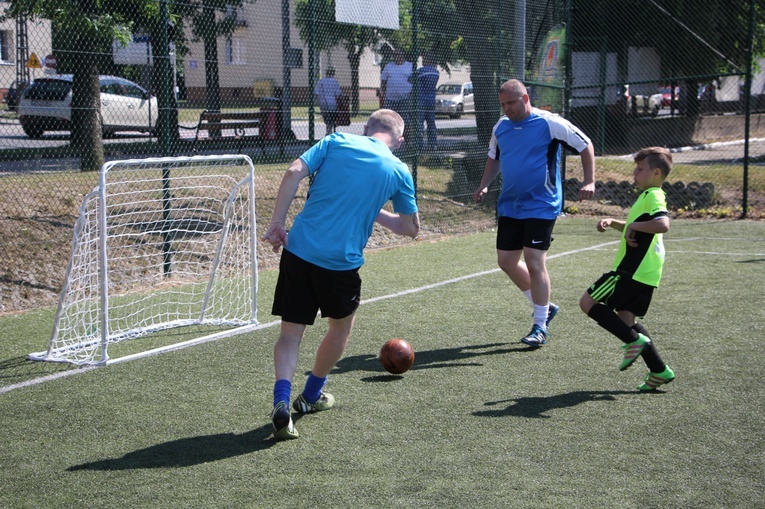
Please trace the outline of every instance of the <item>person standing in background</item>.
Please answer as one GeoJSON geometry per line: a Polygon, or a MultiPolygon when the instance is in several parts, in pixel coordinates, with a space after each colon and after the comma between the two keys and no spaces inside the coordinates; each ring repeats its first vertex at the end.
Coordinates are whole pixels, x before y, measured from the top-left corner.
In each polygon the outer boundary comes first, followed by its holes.
{"type": "Polygon", "coordinates": [[[406,61],[404,52],[400,49],[395,49],[393,55],[393,61],[387,64],[383,70],[381,77],[381,97],[383,98],[384,108],[394,110],[403,118],[405,125],[405,129],[409,130],[411,123],[411,115],[413,107],[411,101],[411,97],[413,74],[413,67],[411,62],[406,61]]]}
{"type": "Polygon", "coordinates": [[[440,76],[439,70],[435,67],[432,55],[426,54],[422,58],[423,66],[417,70],[417,126],[418,139],[423,143],[423,125],[425,125],[427,130],[427,150],[432,151],[436,149],[437,145],[437,131],[435,121],[435,103],[436,89],[440,76]]]}
{"type": "Polygon", "coordinates": [[[326,135],[336,132],[338,111],[337,100],[342,93],[339,83],[334,77],[335,73],[334,69],[330,67],[326,71],[325,77],[319,80],[316,85],[314,91],[325,125],[326,135]]]}

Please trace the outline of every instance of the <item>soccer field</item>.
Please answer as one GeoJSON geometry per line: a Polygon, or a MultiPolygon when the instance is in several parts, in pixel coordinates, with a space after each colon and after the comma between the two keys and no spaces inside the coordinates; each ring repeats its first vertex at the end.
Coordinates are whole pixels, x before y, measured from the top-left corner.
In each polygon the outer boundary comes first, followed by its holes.
{"type": "MultiPolygon", "coordinates": [[[[546,346],[532,351],[518,341],[531,328],[531,305],[496,267],[493,231],[371,252],[362,271],[364,298],[346,354],[331,374],[328,389],[338,400],[332,411],[297,418],[298,440],[277,443],[271,438],[272,352],[279,325],[269,313],[276,272],[262,272],[259,285],[259,331],[94,369],[27,361],[26,354],[46,348],[53,320],[53,308],[0,318],[0,507],[261,508],[515,507],[522,508],[748,508],[763,507],[765,448],[761,347],[765,333],[762,289],[765,284],[765,221],[674,221],[665,239],[667,254],[664,276],[644,323],[677,379],[656,393],[642,394],[635,389],[647,371],[641,360],[622,373],[620,343],[578,310],[579,297],[613,262],[618,232],[596,233],[594,217],[559,219],[548,259],[554,301],[561,306],[546,346]],[[402,376],[387,375],[375,357],[384,342],[395,337],[407,339],[417,352],[414,367],[402,376]]],[[[112,357],[193,338],[197,330],[177,329],[113,346],[112,357]]],[[[327,324],[320,320],[307,332],[292,395],[301,388],[327,324]]]]}

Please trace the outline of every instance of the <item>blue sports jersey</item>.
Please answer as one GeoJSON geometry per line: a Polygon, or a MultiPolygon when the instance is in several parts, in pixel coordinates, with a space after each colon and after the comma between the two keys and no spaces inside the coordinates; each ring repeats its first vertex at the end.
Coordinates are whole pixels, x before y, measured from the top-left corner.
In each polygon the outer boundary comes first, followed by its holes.
{"type": "Polygon", "coordinates": [[[436,90],[437,84],[440,78],[440,73],[435,67],[427,65],[422,67],[417,70],[417,77],[418,93],[417,97],[418,105],[422,108],[432,109],[435,108],[436,100],[436,90]]]}
{"type": "Polygon", "coordinates": [[[562,147],[580,154],[590,143],[590,139],[580,130],[569,121],[555,114],[532,107],[532,113],[522,121],[517,123],[504,116],[494,126],[489,148],[488,157],[500,161],[502,180],[502,188],[497,207],[499,215],[519,219],[555,219],[560,213],[562,206],[562,191],[560,169],[562,147]]]}
{"type": "Polygon", "coordinates": [[[324,138],[300,156],[314,177],[303,210],[297,215],[289,232],[287,250],[306,261],[330,270],[348,270],[360,267],[364,262],[363,251],[373,230],[374,222],[384,204],[391,200],[395,212],[403,214],[414,214],[417,210],[413,180],[407,166],[397,158],[383,142],[375,138],[338,132],[324,138]],[[348,189],[343,193],[337,193],[338,189],[348,189]]]}

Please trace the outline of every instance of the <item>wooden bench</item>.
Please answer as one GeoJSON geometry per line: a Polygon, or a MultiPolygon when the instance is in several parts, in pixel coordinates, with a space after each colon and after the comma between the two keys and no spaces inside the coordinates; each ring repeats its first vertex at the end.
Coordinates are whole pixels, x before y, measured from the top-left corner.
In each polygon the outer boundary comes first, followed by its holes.
{"type": "MultiPolygon", "coordinates": [[[[203,110],[196,126],[179,126],[185,129],[195,129],[195,134],[193,145],[193,150],[196,154],[200,132],[207,131],[212,139],[222,139],[228,137],[224,131],[233,131],[233,136],[238,142],[238,152],[240,152],[244,141],[248,138],[257,138],[262,153],[265,153],[265,143],[267,139],[263,132],[267,123],[268,115],[274,113],[273,111],[247,112],[223,112],[211,110],[203,110]],[[258,128],[258,135],[248,135],[245,130],[258,128]]],[[[278,124],[275,138],[279,140],[280,154],[284,154],[284,142],[283,137],[279,136],[278,124]]]]}

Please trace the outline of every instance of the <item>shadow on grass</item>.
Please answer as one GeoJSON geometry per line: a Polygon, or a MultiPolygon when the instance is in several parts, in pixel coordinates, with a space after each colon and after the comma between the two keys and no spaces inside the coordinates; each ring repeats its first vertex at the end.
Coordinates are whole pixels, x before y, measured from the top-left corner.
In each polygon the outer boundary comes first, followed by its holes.
{"type": "Polygon", "coordinates": [[[2,387],[7,387],[15,383],[24,383],[36,378],[55,375],[65,371],[72,371],[80,369],[71,364],[44,362],[40,362],[29,360],[27,356],[16,357],[0,360],[0,381],[2,381],[2,387]]]}
{"type": "Polygon", "coordinates": [[[576,406],[583,403],[594,401],[616,401],[615,396],[623,394],[636,395],[636,391],[576,391],[569,393],[544,397],[528,397],[490,402],[485,403],[485,406],[498,406],[511,403],[504,408],[500,408],[473,412],[473,415],[481,417],[500,417],[511,416],[533,418],[552,418],[544,414],[552,410],[576,406]]]}
{"type": "MultiPolygon", "coordinates": [[[[184,438],[154,445],[128,453],[121,457],[85,463],[69,467],[66,471],[94,470],[101,471],[159,468],[181,468],[226,459],[267,449],[279,443],[272,437],[273,431],[270,423],[243,434],[225,433],[184,438]]],[[[293,416],[294,422],[301,416],[293,416]]]]}
{"type": "MultiPolygon", "coordinates": [[[[482,345],[472,345],[432,350],[415,351],[415,363],[410,370],[429,369],[462,366],[482,366],[483,363],[469,360],[490,355],[497,355],[518,352],[525,352],[535,350],[531,347],[510,347],[505,343],[491,343],[482,345]]],[[[364,381],[388,381],[402,377],[398,375],[390,375],[385,372],[376,355],[365,354],[346,357],[340,360],[332,371],[332,375],[357,371],[378,372],[383,373],[377,376],[365,378],[364,381]]]]}

